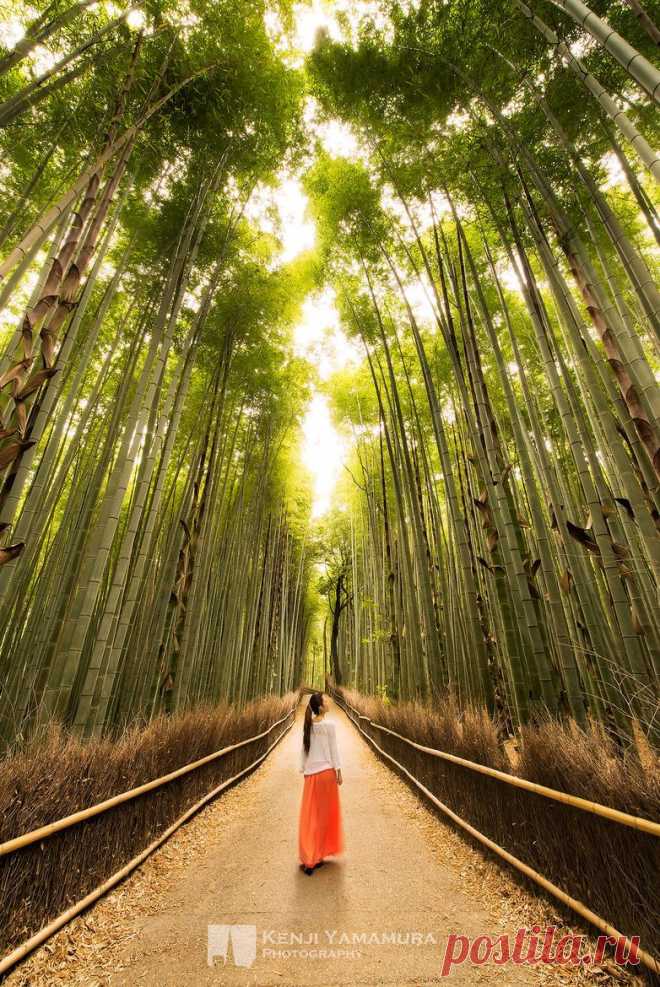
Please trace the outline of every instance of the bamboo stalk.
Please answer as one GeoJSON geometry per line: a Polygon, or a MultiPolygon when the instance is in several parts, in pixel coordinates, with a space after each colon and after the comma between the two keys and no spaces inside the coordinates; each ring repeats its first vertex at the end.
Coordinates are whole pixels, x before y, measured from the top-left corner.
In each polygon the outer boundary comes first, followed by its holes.
{"type": "Polygon", "coordinates": [[[609,23],[599,17],[581,0],[549,0],[556,6],[563,10],[579,25],[594,38],[612,55],[625,71],[656,103],[660,101],[660,71],[653,65],[620,35],[612,29],[609,23]]]}
{"type": "Polygon", "coordinates": [[[213,66],[208,66],[191,75],[171,88],[168,92],[145,111],[137,123],[128,128],[109,145],[82,173],[70,189],[53,205],[44,211],[31,228],[0,265],[0,280],[4,278],[22,258],[24,258],[30,249],[54,224],[77,195],[87,184],[90,178],[110,160],[139,132],[148,119],[156,113],[179,91],[196,78],[209,70],[213,66]]]}

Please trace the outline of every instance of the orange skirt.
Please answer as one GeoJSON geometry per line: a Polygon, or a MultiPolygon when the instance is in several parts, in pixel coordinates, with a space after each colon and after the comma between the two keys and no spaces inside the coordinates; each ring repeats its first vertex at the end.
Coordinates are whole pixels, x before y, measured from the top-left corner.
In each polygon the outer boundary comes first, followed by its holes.
{"type": "Polygon", "coordinates": [[[335,770],[331,768],[313,774],[305,775],[299,822],[299,859],[304,866],[313,867],[326,856],[342,852],[344,845],[339,796],[339,789],[335,770]]]}

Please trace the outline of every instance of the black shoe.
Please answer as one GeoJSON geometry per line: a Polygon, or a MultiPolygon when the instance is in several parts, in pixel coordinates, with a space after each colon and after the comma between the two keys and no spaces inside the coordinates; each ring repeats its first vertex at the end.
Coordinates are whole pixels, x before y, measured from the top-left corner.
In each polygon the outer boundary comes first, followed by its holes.
{"type": "Polygon", "coordinates": [[[321,860],[315,864],[313,869],[316,869],[324,865],[325,861],[323,859],[321,860]]]}
{"type": "Polygon", "coordinates": [[[309,876],[313,873],[314,868],[312,868],[308,867],[301,863],[300,868],[305,874],[309,876]]]}

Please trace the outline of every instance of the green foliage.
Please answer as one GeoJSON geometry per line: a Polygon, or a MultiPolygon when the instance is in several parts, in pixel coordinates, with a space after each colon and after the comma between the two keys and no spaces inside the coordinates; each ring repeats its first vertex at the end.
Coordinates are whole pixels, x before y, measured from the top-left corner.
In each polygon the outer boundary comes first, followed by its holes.
{"type": "MultiPolygon", "coordinates": [[[[0,502],[5,543],[0,579],[2,627],[0,731],[38,718],[39,705],[88,730],[225,694],[241,698],[294,684],[308,638],[344,670],[357,686],[390,698],[454,691],[461,702],[485,701],[509,730],[545,708],[583,720],[588,712],[625,736],[620,691],[643,722],[660,641],[654,616],[656,375],[657,298],[650,275],[658,233],[653,191],[624,137],[516,5],[485,0],[407,3],[387,0],[342,11],[303,61],[292,48],[301,11],[289,0],[236,4],[234,0],[146,0],[143,25],[118,18],[112,6],[8,2],[6,16],[27,31],[25,58],[0,49],[0,247],[17,269],[0,283],[5,297],[0,502]],[[327,517],[311,525],[312,483],[301,456],[302,420],[316,392],[324,393],[350,450],[327,517]],[[325,380],[293,344],[307,296],[333,294],[341,331],[362,357],[325,380]],[[284,177],[300,179],[316,231],[314,246],[285,261],[288,229],[276,202],[284,177]],[[62,209],[63,198],[89,167],[99,182],[82,181],[70,205],[84,218],[82,231],[62,209]],[[325,132],[344,125],[356,140],[357,153],[338,153],[325,132]],[[628,181],[608,184],[615,149],[628,181]]],[[[582,44],[584,65],[600,79],[649,143],[660,138],[657,117],[618,64],[552,3],[538,12],[566,44],[582,44]]],[[[655,49],[626,4],[594,0],[594,8],[651,60],[655,49]]]]}

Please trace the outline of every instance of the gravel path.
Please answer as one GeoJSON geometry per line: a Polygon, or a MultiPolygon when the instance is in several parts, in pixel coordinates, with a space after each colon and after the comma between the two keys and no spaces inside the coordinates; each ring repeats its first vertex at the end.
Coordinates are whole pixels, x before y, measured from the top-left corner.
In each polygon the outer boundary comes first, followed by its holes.
{"type": "MultiPolygon", "coordinates": [[[[554,918],[550,906],[519,887],[513,878],[446,827],[377,757],[337,706],[328,714],[335,720],[344,778],[340,791],[346,850],[309,877],[298,870],[297,827],[302,781],[296,765],[302,725],[302,707],[291,730],[259,769],[184,827],[127,882],[43,947],[5,982],[12,987],[56,984],[117,987],[187,985],[307,985],[311,987],[352,985],[423,985],[448,982],[440,976],[448,933],[500,935],[537,922],[544,927],[554,918]],[[255,944],[255,960],[248,966],[238,966],[236,951],[207,964],[208,926],[247,925],[245,945],[255,944]],[[401,943],[386,942],[388,933],[400,934],[401,943]],[[407,939],[418,932],[420,942],[407,939]],[[365,933],[366,941],[352,942],[365,933]]],[[[607,971],[465,965],[454,968],[449,982],[456,985],[610,983],[607,971]]],[[[222,946],[222,931],[217,931],[218,947],[222,946]]]]}

